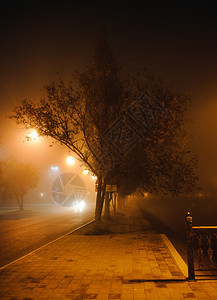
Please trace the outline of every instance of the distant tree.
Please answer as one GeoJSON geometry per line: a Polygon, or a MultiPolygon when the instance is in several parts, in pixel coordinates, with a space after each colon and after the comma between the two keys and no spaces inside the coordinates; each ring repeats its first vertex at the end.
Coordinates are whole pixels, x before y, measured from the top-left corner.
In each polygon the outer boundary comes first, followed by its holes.
{"type": "Polygon", "coordinates": [[[12,194],[16,199],[18,203],[21,212],[24,208],[24,197],[30,189],[34,188],[37,186],[39,179],[39,173],[37,169],[32,165],[19,162],[14,159],[9,159],[7,160],[2,162],[2,169],[1,184],[3,189],[6,194],[12,194]]]}

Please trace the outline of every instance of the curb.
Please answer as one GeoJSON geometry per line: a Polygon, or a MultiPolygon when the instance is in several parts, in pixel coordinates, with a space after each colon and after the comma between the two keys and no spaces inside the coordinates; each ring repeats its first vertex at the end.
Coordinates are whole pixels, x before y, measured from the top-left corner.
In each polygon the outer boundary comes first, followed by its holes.
{"type": "Polygon", "coordinates": [[[182,258],[173,245],[165,234],[160,234],[161,237],[175,261],[181,271],[186,279],[188,276],[188,269],[187,265],[182,258]]]}

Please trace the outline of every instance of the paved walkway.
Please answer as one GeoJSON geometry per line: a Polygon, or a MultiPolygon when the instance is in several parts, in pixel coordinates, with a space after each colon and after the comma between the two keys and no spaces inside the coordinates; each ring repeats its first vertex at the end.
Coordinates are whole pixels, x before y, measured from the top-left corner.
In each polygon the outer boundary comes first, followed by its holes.
{"type": "Polygon", "coordinates": [[[45,246],[0,270],[0,299],[22,300],[39,299],[72,299],[76,300],[93,299],[101,300],[114,299],[120,299],[124,300],[135,299],[217,299],[217,281],[187,282],[177,263],[168,248],[162,236],[152,229],[147,221],[141,219],[140,223],[138,216],[132,220],[130,228],[137,231],[125,233],[127,224],[120,225],[115,228],[123,233],[100,235],[83,235],[81,231],[63,237],[45,246]]]}

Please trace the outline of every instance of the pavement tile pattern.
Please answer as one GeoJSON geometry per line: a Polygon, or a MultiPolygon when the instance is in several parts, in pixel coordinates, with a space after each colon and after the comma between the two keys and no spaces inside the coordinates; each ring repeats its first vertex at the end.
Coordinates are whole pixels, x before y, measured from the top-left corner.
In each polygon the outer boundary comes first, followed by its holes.
{"type": "Polygon", "coordinates": [[[217,281],[187,282],[161,237],[157,232],[150,228],[143,231],[139,231],[128,233],[100,235],[82,235],[74,233],[66,236],[38,250],[6,267],[0,271],[0,299],[4,300],[59,299],[72,299],[76,300],[97,299],[97,300],[118,299],[126,300],[131,299],[202,299],[217,299],[217,281]]]}

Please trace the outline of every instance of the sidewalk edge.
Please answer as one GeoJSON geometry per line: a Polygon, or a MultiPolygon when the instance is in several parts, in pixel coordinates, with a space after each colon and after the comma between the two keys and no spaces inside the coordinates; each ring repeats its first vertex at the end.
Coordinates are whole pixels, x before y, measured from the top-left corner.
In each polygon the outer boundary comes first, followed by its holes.
{"type": "Polygon", "coordinates": [[[188,276],[188,270],[187,265],[182,258],[173,245],[165,234],[160,234],[160,235],[170,252],[176,263],[183,274],[187,279],[188,276]]]}

